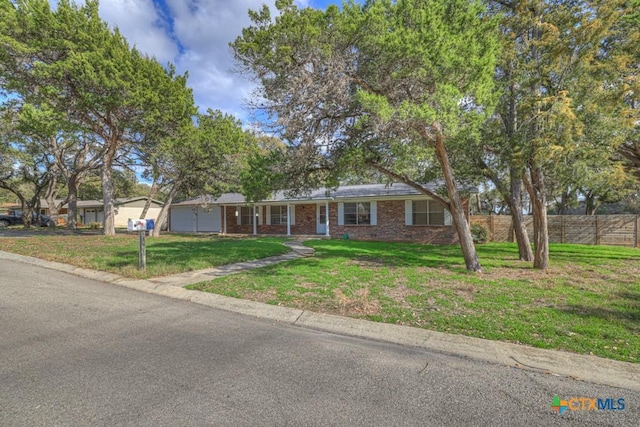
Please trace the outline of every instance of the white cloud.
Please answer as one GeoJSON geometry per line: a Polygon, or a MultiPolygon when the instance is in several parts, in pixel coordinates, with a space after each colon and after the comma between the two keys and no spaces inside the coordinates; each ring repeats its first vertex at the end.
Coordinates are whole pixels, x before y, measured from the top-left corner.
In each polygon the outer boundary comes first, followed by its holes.
{"type": "MultiPolygon", "coordinates": [[[[193,89],[196,102],[202,112],[209,108],[222,110],[245,121],[250,113],[243,108],[243,100],[247,99],[254,87],[245,77],[232,72],[234,64],[229,44],[241,34],[242,29],[250,24],[248,13],[249,9],[258,9],[266,2],[273,10],[274,0],[164,0],[169,13],[170,20],[153,0],[100,0],[100,16],[113,27],[117,26],[122,34],[143,53],[154,57],[164,65],[168,62],[174,63],[179,73],[189,72],[189,84],[193,89]]],[[[309,5],[309,0],[296,0],[298,7],[305,7],[309,5]]],[[[55,6],[57,0],[49,0],[55,6]]],[[[82,0],[74,0],[79,4],[82,0]]],[[[160,4],[163,0],[155,0],[160,4]]]]}
{"type": "Polygon", "coordinates": [[[257,9],[263,4],[264,0],[165,0],[171,21],[162,16],[162,11],[157,9],[152,0],[100,0],[100,13],[103,19],[113,26],[117,26],[125,37],[142,52],[154,57],[163,64],[170,62],[175,64],[179,73],[189,72],[189,84],[193,89],[196,102],[203,112],[208,108],[219,109],[235,116],[242,120],[246,119],[248,112],[244,110],[242,102],[252,90],[252,84],[243,77],[232,72],[233,60],[228,44],[240,35],[242,28],[250,24],[248,13],[249,9],[257,9]]]}
{"type": "Polygon", "coordinates": [[[242,101],[252,89],[252,84],[243,77],[232,72],[234,64],[229,46],[240,34],[242,29],[250,24],[248,10],[260,8],[263,0],[239,0],[235,1],[217,0],[166,0],[174,20],[174,31],[185,50],[185,54],[181,56],[177,64],[180,70],[188,70],[196,98],[196,102],[203,108],[217,108],[245,120],[248,112],[242,109],[242,101]]]}
{"type": "Polygon", "coordinates": [[[99,10],[101,17],[110,24],[117,27],[130,43],[134,45],[142,52],[154,57],[162,64],[175,61],[178,55],[178,47],[168,35],[162,25],[152,0],[101,0],[99,10]]]}

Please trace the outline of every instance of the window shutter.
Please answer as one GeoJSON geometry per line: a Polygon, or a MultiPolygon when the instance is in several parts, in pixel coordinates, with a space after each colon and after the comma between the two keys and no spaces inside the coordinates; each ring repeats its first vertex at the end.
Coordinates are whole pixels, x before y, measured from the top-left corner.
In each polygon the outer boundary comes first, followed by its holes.
{"type": "Polygon", "coordinates": [[[267,206],[266,207],[266,225],[271,225],[271,206],[269,205],[267,206]]]}
{"type": "Polygon", "coordinates": [[[413,225],[412,219],[413,219],[412,211],[413,201],[411,200],[405,200],[405,225],[413,225]]]}
{"type": "Polygon", "coordinates": [[[452,216],[450,212],[446,209],[444,211],[444,225],[447,226],[451,226],[452,224],[452,216]]]}
{"type": "Polygon", "coordinates": [[[236,216],[237,225],[241,225],[241,221],[242,213],[241,208],[240,206],[236,206],[236,212],[235,210],[236,216]]]}
{"type": "Polygon", "coordinates": [[[295,225],[295,205],[290,205],[290,214],[291,216],[290,221],[290,225],[295,225]]]}
{"type": "Polygon", "coordinates": [[[371,203],[370,201],[370,225],[374,225],[373,226],[377,225],[377,203],[376,201],[372,201],[371,203]]]}
{"type": "Polygon", "coordinates": [[[258,225],[263,225],[263,206],[258,206],[258,225]]]}
{"type": "Polygon", "coordinates": [[[338,202],[338,225],[342,226],[343,224],[344,226],[344,203],[340,202],[339,204],[338,202]]]}

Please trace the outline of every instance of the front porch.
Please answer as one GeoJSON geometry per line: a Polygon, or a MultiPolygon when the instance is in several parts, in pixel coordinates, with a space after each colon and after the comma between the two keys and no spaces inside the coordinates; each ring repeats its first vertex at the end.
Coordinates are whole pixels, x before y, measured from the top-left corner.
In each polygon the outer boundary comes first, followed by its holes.
{"type": "Polygon", "coordinates": [[[330,236],[329,212],[329,201],[320,203],[274,204],[256,204],[252,206],[242,205],[221,205],[222,222],[221,227],[221,235],[256,235],[310,237],[316,238],[320,236],[326,237],[330,236]]]}

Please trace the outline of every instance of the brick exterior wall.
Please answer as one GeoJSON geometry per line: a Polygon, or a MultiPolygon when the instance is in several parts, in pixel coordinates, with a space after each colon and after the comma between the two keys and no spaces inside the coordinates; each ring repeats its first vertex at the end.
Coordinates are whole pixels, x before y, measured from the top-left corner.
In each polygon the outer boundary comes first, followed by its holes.
{"type": "Polygon", "coordinates": [[[317,206],[316,204],[306,204],[304,205],[296,205],[295,210],[295,224],[291,229],[292,234],[304,234],[311,235],[317,233],[317,226],[316,222],[317,206]]]}
{"type": "MultiPolygon", "coordinates": [[[[405,225],[405,200],[399,200],[377,201],[377,225],[373,226],[367,225],[338,225],[338,204],[334,202],[329,204],[329,230],[332,238],[341,238],[346,234],[350,239],[363,240],[396,241],[402,241],[435,244],[454,244],[459,242],[455,226],[431,226],[405,225]]],[[[316,225],[316,214],[317,204],[295,205],[295,225],[290,226],[292,235],[315,235],[317,230],[316,225]]],[[[226,206],[227,234],[253,234],[253,225],[237,225],[234,206],[226,206]]],[[[262,208],[262,224],[257,227],[258,234],[275,234],[286,235],[287,229],[286,225],[266,225],[266,207],[262,208]]],[[[465,202],[465,211],[467,206],[465,202]]]]}
{"type": "Polygon", "coordinates": [[[454,226],[405,226],[405,200],[394,200],[392,201],[377,201],[377,226],[363,225],[350,225],[338,226],[338,220],[337,203],[330,204],[330,233],[332,238],[342,238],[346,233],[350,239],[389,241],[403,241],[432,244],[453,244],[458,242],[457,233],[454,226]]]}

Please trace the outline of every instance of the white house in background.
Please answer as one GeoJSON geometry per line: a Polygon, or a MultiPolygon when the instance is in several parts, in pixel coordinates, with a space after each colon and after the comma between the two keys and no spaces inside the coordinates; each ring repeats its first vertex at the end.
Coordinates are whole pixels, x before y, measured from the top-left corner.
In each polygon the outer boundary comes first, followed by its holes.
{"type": "MultiPolygon", "coordinates": [[[[141,214],[148,199],[147,197],[134,197],[132,198],[116,199],[114,221],[116,227],[127,227],[128,219],[131,218],[138,219],[141,214]]],[[[77,201],[78,215],[78,220],[85,225],[94,222],[104,223],[104,218],[103,201],[91,200],[77,201]]],[[[161,201],[152,200],[145,218],[155,219],[158,215],[163,205],[161,201]]]]}
{"type": "MultiPolygon", "coordinates": [[[[116,199],[115,216],[114,218],[116,227],[127,227],[128,218],[139,218],[148,199],[147,197],[133,197],[129,198],[116,199]]],[[[80,224],[88,224],[93,222],[104,223],[104,212],[102,200],[77,200],[77,217],[80,224]]],[[[150,207],[145,218],[156,219],[163,205],[161,201],[152,200],[150,207]]],[[[46,200],[41,200],[41,206],[40,213],[46,215],[50,214],[46,200]]],[[[68,205],[64,204],[60,210],[59,214],[63,216],[67,214],[68,205]]],[[[56,203],[60,203],[59,199],[56,203]]]]}

